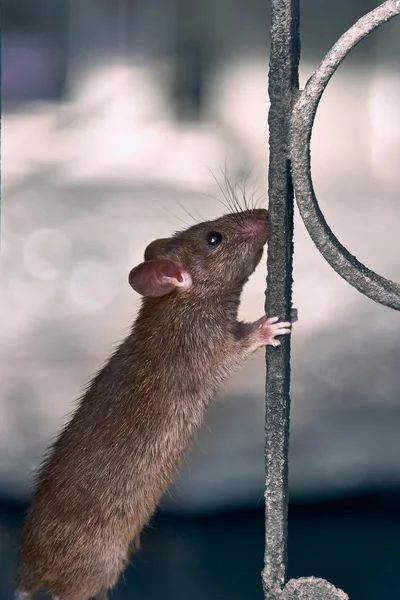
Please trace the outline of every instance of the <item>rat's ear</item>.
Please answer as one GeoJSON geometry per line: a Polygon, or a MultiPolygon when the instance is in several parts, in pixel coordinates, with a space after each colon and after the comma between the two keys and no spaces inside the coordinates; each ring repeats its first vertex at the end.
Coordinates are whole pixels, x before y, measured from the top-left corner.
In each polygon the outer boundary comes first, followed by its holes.
{"type": "Polygon", "coordinates": [[[132,269],[129,275],[129,282],[131,286],[136,292],[145,297],[158,297],[166,295],[174,290],[181,291],[187,290],[192,284],[192,280],[189,274],[181,265],[166,259],[149,260],[142,263],[132,269]]]}

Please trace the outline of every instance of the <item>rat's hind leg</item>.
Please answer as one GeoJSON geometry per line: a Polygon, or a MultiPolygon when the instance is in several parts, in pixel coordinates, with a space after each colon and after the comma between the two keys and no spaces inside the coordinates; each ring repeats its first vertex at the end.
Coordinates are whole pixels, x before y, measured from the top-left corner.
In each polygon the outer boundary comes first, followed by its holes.
{"type": "Polygon", "coordinates": [[[108,600],[108,598],[109,598],[107,589],[104,589],[92,599],[90,600],[108,600]]]}
{"type": "MultiPolygon", "coordinates": [[[[107,589],[103,589],[102,591],[97,594],[97,595],[90,598],[79,596],[80,597],[75,596],[61,597],[55,596],[54,595],[53,600],[108,600],[108,593],[107,589]]],[[[26,599],[21,599],[24,600],[26,599]]]]}
{"type": "MultiPolygon", "coordinates": [[[[79,596],[73,596],[63,597],[53,596],[53,600],[108,600],[108,593],[106,589],[104,589],[95,596],[90,598],[79,596]]],[[[24,600],[26,599],[21,599],[24,600]]]]}
{"type": "Polygon", "coordinates": [[[31,600],[32,596],[32,594],[31,593],[19,588],[15,591],[14,598],[14,600],[31,600]]]}

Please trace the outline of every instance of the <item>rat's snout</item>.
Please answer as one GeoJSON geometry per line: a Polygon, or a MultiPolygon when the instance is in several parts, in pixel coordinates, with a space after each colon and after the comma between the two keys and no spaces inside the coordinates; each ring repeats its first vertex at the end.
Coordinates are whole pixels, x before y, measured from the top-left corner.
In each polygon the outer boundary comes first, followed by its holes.
{"type": "Polygon", "coordinates": [[[265,209],[253,209],[243,213],[243,219],[239,227],[240,231],[247,235],[258,238],[261,237],[267,239],[268,227],[268,211],[265,209]]]}

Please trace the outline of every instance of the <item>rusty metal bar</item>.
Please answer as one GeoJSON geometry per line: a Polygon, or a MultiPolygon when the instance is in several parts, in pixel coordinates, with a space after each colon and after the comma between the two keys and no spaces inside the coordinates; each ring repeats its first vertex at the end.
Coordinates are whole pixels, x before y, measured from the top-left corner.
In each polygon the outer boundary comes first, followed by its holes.
{"type": "MultiPolygon", "coordinates": [[[[269,73],[269,87],[270,107],[268,120],[270,153],[269,168],[269,195],[270,235],[268,249],[268,269],[266,299],[266,312],[268,316],[278,316],[282,319],[289,317],[291,306],[293,235],[293,195],[289,159],[289,135],[292,104],[298,88],[299,38],[299,0],[272,0],[271,35],[271,47],[269,73]]],[[[265,451],[266,473],[265,501],[266,525],[265,564],[262,575],[265,598],[275,600],[282,590],[286,579],[287,547],[288,475],[288,449],[290,394],[290,338],[285,338],[278,349],[268,347],[266,353],[267,374],[266,385],[266,447],[265,451]]]]}
{"type": "MultiPolygon", "coordinates": [[[[310,141],[315,114],[322,94],[333,73],[350,50],[362,39],[377,27],[400,13],[400,0],[388,0],[362,18],[341,37],[321,63],[302,92],[298,91],[298,68],[300,53],[299,26],[299,0],[271,0],[272,14],[269,83],[270,108],[269,115],[270,140],[269,191],[270,230],[266,300],[266,311],[269,316],[276,315],[283,319],[289,316],[291,304],[293,241],[293,187],[300,213],[312,239],[323,256],[340,275],[365,295],[382,304],[400,311],[400,286],[376,274],[363,265],[342,246],[328,226],[319,207],[312,184],[310,158],[310,141]]],[[[290,339],[284,339],[278,349],[267,347],[266,418],[266,485],[265,489],[266,521],[265,561],[262,577],[265,600],[348,600],[348,596],[323,579],[307,577],[287,582],[288,455],[290,396],[290,339]]]]}
{"type": "Polygon", "coordinates": [[[342,36],[328,53],[307,83],[294,106],[291,127],[291,151],[292,173],[297,203],[300,213],[310,235],[318,249],[334,270],[359,291],[373,300],[396,310],[400,310],[400,285],[377,274],[358,261],[338,240],[329,227],[319,207],[312,183],[310,153],[310,144],[313,124],[317,108],[322,95],[330,79],[342,61],[359,42],[380,25],[400,14],[400,0],[388,0],[361,18],[342,36]]]}

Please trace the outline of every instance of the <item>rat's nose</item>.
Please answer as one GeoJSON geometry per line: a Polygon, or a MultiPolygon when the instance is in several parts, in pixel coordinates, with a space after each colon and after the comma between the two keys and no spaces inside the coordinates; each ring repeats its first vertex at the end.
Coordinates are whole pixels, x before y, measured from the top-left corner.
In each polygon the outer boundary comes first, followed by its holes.
{"type": "Polygon", "coordinates": [[[242,213],[243,217],[243,220],[240,226],[240,228],[244,233],[256,236],[265,235],[267,234],[268,226],[268,211],[265,209],[251,209],[253,210],[246,211],[242,213]]]}

